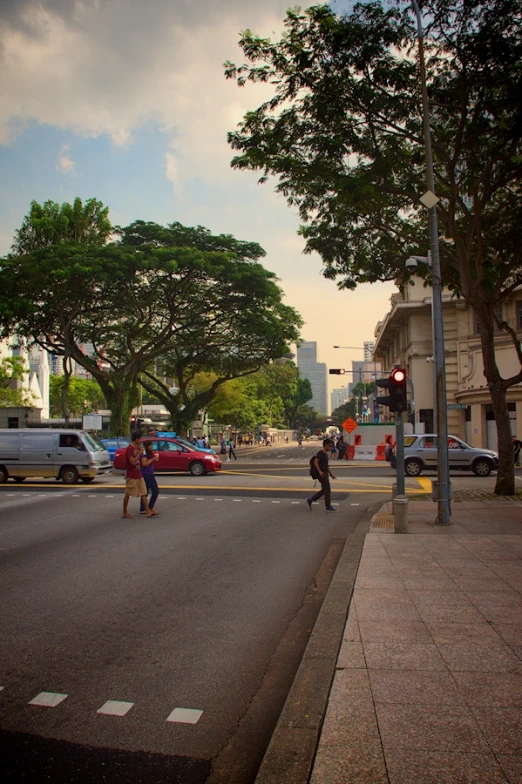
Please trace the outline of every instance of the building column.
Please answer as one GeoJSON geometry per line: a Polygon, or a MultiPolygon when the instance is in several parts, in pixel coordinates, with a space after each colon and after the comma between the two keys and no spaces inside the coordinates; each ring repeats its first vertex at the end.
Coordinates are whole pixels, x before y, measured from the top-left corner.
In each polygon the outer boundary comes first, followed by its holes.
{"type": "Polygon", "coordinates": [[[516,401],[516,417],[515,434],[519,440],[522,440],[522,401],[516,401]]]}
{"type": "Polygon", "coordinates": [[[485,418],[482,403],[470,403],[471,413],[471,446],[481,448],[486,441],[485,426],[485,418]]]}

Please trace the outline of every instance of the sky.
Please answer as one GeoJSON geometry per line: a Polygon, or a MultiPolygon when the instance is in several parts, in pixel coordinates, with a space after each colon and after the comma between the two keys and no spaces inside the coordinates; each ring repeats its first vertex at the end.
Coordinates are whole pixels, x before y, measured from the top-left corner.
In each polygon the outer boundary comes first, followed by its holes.
{"type": "MultiPolygon", "coordinates": [[[[126,225],[139,218],[165,224],[176,220],[187,226],[202,225],[215,234],[228,233],[241,240],[258,242],[268,253],[262,263],[277,275],[287,303],[298,310],[305,323],[300,337],[318,342],[318,359],[332,368],[351,368],[352,360],[362,360],[363,341],[373,340],[376,324],[388,313],[393,283],[360,286],[353,292],[343,292],[321,275],[322,263],[319,255],[303,256],[304,241],[297,235],[299,217],[274,190],[275,179],[259,186],[257,173],[235,171],[229,166],[233,153],[226,141],[226,132],[234,130],[246,111],[256,108],[270,94],[264,86],[250,85],[241,89],[223,77],[223,61],[244,62],[238,43],[240,32],[247,28],[260,35],[279,38],[289,0],[80,0],[2,0],[0,10],[0,255],[7,253],[31,201],[71,202],[76,196],[97,198],[109,207],[113,225],[126,225]],[[356,347],[337,351],[333,345],[356,347]]],[[[329,375],[330,390],[351,380],[329,375]]],[[[349,0],[332,0],[336,12],[345,11],[349,0]]]]}

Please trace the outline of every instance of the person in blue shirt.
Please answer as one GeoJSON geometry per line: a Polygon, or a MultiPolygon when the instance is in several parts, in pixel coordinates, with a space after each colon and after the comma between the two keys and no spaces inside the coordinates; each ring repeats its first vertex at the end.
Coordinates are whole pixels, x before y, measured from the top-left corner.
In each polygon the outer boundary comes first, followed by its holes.
{"type": "MultiPolygon", "coordinates": [[[[153,508],[156,502],[159,494],[159,488],[154,473],[154,463],[159,457],[153,453],[152,442],[145,442],[145,451],[140,458],[140,463],[141,471],[147,490],[147,494],[151,493],[149,504],[149,508],[153,516],[160,514],[153,508]]],[[[142,502],[140,509],[140,514],[145,514],[146,510],[142,502]]]]}

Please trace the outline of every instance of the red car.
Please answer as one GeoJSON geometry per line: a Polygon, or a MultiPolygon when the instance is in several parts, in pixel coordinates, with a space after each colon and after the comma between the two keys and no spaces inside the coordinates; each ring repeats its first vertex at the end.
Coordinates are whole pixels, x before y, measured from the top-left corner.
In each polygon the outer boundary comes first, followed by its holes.
{"type": "MultiPolygon", "coordinates": [[[[149,435],[142,438],[141,443],[152,443],[152,450],[160,456],[154,464],[155,472],[189,472],[196,477],[221,470],[222,466],[220,461],[216,455],[190,448],[171,437],[160,437],[149,435]]],[[[118,472],[125,470],[125,448],[120,448],[115,453],[113,467],[118,472]]]]}

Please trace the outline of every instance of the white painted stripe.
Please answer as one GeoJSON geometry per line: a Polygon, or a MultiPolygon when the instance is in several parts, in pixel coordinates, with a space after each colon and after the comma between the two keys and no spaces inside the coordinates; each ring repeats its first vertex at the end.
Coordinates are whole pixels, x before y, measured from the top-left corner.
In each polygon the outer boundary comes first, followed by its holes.
{"type": "Polygon", "coordinates": [[[101,708],[97,710],[97,714],[116,716],[120,717],[125,716],[128,711],[133,707],[134,703],[130,702],[107,700],[101,708]]]}
{"type": "Polygon", "coordinates": [[[195,500],[200,501],[206,500],[203,498],[205,497],[196,497],[195,500]]]}
{"type": "Polygon", "coordinates": [[[28,704],[33,705],[48,707],[55,707],[69,696],[66,694],[47,692],[41,692],[33,698],[28,704]]]}
{"type": "Polygon", "coordinates": [[[176,500],[186,500],[186,497],[177,497],[176,500]]]}
{"type": "Polygon", "coordinates": [[[214,498],[213,500],[217,502],[222,502],[223,500],[223,498],[214,498]]]}
{"type": "Polygon", "coordinates": [[[291,501],[291,504],[298,504],[301,502],[295,501],[291,501]]]}
{"type": "Polygon", "coordinates": [[[5,687],[1,686],[0,687],[0,692],[2,689],[3,691],[5,687]]]}
{"type": "Polygon", "coordinates": [[[252,502],[255,503],[261,503],[261,501],[259,500],[254,500],[253,498],[252,502]]]}
{"type": "Polygon", "coordinates": [[[281,502],[278,500],[272,500],[271,503],[274,504],[278,504],[281,502]]]}
{"type": "Polygon", "coordinates": [[[72,494],[72,497],[81,497],[81,494],[72,494]]]}
{"type": "Polygon", "coordinates": [[[242,502],[243,499],[232,499],[233,502],[242,502]]]}
{"type": "Polygon", "coordinates": [[[90,494],[87,496],[92,498],[97,497],[96,494],[90,494]]]}
{"type": "Polygon", "coordinates": [[[167,722],[194,724],[198,722],[203,712],[202,710],[183,708],[177,707],[168,715],[167,722]]]}
{"type": "Polygon", "coordinates": [[[354,506],[358,506],[361,504],[357,503],[352,503],[349,505],[354,506]]]}

